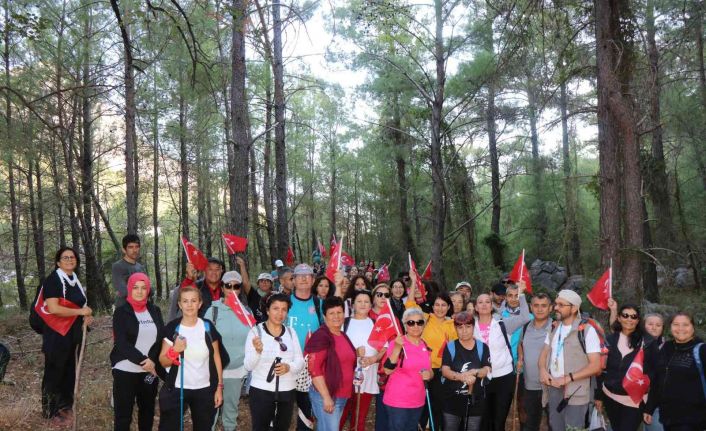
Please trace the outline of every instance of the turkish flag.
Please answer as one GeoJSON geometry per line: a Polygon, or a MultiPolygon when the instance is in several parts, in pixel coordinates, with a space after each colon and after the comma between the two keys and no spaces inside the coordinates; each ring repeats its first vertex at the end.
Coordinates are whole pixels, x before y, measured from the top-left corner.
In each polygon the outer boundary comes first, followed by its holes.
{"type": "Polygon", "coordinates": [[[203,252],[190,242],[184,237],[181,237],[182,244],[184,248],[187,258],[188,262],[192,264],[197,271],[205,271],[208,265],[208,261],[206,257],[203,252]]]}
{"type": "Polygon", "coordinates": [[[379,269],[378,271],[377,280],[379,282],[386,282],[390,280],[389,266],[387,264],[383,264],[379,269]]]}
{"type": "MultiPolygon", "coordinates": [[[[34,305],[35,310],[45,323],[50,328],[65,337],[78,316],[60,317],[49,312],[46,308],[46,304],[43,295],[43,287],[41,287],[36,303],[34,305]]],[[[60,306],[76,309],[81,308],[74,303],[64,298],[58,298],[60,306]]]]}
{"type": "Polygon", "coordinates": [[[390,340],[401,334],[400,328],[398,328],[396,320],[390,306],[389,298],[378,314],[377,318],[368,340],[368,344],[377,350],[381,350],[390,340]]]}
{"type": "Polygon", "coordinates": [[[422,280],[424,280],[428,281],[432,279],[432,261],[431,258],[428,264],[425,269],[424,273],[422,275],[422,280]]]}
{"type": "Polygon", "coordinates": [[[235,292],[231,291],[226,297],[224,303],[231,308],[241,322],[245,325],[247,325],[251,328],[257,323],[253,315],[243,306],[235,292]]]}
{"type": "Polygon", "coordinates": [[[521,255],[520,255],[508,277],[511,280],[516,283],[521,280],[525,281],[525,292],[531,294],[532,292],[531,278],[530,277],[529,271],[525,263],[525,251],[523,248],[521,255]]]}
{"type": "Polygon", "coordinates": [[[628,369],[622,383],[623,387],[634,403],[639,404],[640,402],[648,392],[650,387],[650,378],[643,372],[644,356],[644,349],[640,348],[628,369]]]}
{"type": "Polygon", "coordinates": [[[612,269],[610,266],[595,284],[591,290],[587,295],[587,297],[592,304],[597,308],[604,310],[608,310],[608,300],[612,295],[612,269]]]}
{"type": "Polygon", "coordinates": [[[318,241],[318,249],[322,258],[325,258],[327,255],[327,251],[323,244],[322,245],[321,241],[318,241]]]}
{"type": "Polygon", "coordinates": [[[231,255],[241,252],[245,252],[247,247],[248,242],[247,238],[229,234],[222,233],[222,238],[226,246],[228,254],[231,255]]]}
{"type": "Polygon", "coordinates": [[[331,280],[335,280],[335,272],[339,269],[340,257],[340,246],[333,241],[330,252],[330,258],[327,265],[325,274],[327,278],[331,280]]]}
{"type": "Polygon", "coordinates": [[[421,293],[422,302],[426,301],[426,290],[423,283],[421,278],[418,273],[416,265],[411,256],[411,253],[408,253],[410,270],[416,275],[416,289],[421,293]]]}
{"type": "Polygon", "coordinates": [[[346,266],[354,266],[355,264],[355,260],[347,253],[342,251],[341,254],[341,265],[346,266]]]}
{"type": "Polygon", "coordinates": [[[293,250],[291,246],[289,246],[287,251],[287,255],[286,256],[285,261],[288,267],[294,267],[295,257],[293,250]]]}

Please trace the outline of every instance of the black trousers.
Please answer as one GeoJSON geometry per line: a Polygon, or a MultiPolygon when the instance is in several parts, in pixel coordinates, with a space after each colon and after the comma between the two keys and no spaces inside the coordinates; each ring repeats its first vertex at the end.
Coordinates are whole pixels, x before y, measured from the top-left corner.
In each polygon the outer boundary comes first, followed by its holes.
{"type": "Polygon", "coordinates": [[[138,411],[138,427],[139,431],[151,431],[153,423],[155,407],[155,401],[158,385],[158,379],[154,379],[151,384],[146,383],[144,379],[149,373],[137,373],[127,372],[120,370],[112,369],[113,379],[114,421],[114,431],[129,431],[132,418],[134,404],[137,403],[138,411]]]}
{"type": "Polygon", "coordinates": [[[604,400],[604,405],[606,413],[610,422],[611,429],[614,431],[636,431],[642,423],[643,417],[641,409],[625,406],[606,396],[604,400]]]}
{"type": "Polygon", "coordinates": [[[481,430],[488,431],[504,431],[507,417],[513,399],[515,384],[516,374],[513,371],[509,374],[501,377],[493,377],[486,389],[486,399],[485,406],[482,418],[481,430]]]}
{"type": "Polygon", "coordinates": [[[60,410],[71,409],[73,404],[73,393],[75,381],[76,357],[76,344],[70,348],[65,350],[61,349],[44,353],[45,358],[44,371],[42,382],[42,410],[44,418],[51,418],[57,415],[60,410]]]}
{"type": "Polygon", "coordinates": [[[521,431],[539,431],[540,426],[543,414],[546,412],[546,408],[542,408],[542,390],[530,390],[524,389],[523,396],[523,405],[526,416],[525,422],[521,424],[521,431]]]}
{"type": "MultiPolygon", "coordinates": [[[[216,419],[216,410],[214,402],[215,389],[208,387],[200,389],[184,389],[184,413],[188,407],[191,413],[191,417],[193,425],[193,431],[210,431],[216,419]]],[[[159,393],[160,420],[159,427],[159,431],[170,431],[179,430],[180,420],[180,389],[175,387],[170,388],[165,383],[162,387],[159,393]]]]}
{"type": "MultiPolygon", "coordinates": [[[[441,373],[440,369],[433,369],[433,378],[428,382],[429,393],[429,397],[431,401],[431,408],[435,430],[443,430],[443,409],[442,411],[444,395],[443,385],[441,381],[441,373]]],[[[424,430],[429,422],[429,404],[425,401],[425,405],[421,413],[419,424],[424,430]]]]}
{"type": "MultiPolygon", "coordinates": [[[[295,391],[295,395],[297,407],[310,421],[313,420],[314,416],[312,409],[311,403],[308,392],[295,391]]],[[[301,419],[297,412],[297,425],[296,427],[297,431],[307,431],[314,428],[308,427],[301,419]]]]}
{"type": "Polygon", "coordinates": [[[275,393],[250,386],[249,399],[249,404],[252,421],[252,431],[285,431],[289,430],[292,414],[294,410],[295,390],[279,392],[275,415],[275,393]],[[270,421],[274,426],[270,429],[270,421]]]}

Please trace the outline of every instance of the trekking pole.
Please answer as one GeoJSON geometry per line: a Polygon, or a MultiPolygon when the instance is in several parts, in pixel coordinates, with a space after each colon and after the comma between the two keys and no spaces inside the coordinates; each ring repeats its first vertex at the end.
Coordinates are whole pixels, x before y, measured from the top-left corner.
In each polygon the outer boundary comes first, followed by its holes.
{"type": "Polygon", "coordinates": [[[517,404],[518,400],[518,394],[519,382],[520,374],[517,372],[516,377],[513,399],[513,404],[512,402],[513,407],[512,430],[515,431],[517,430],[518,408],[519,409],[517,404]]]}
{"type": "Polygon", "coordinates": [[[82,339],[77,363],[76,368],[76,374],[74,388],[74,402],[73,407],[74,411],[73,418],[72,430],[76,431],[78,426],[78,400],[80,379],[81,373],[81,369],[84,356],[87,334],[87,325],[84,320],[82,327],[82,339]]]}
{"type": "MultiPolygon", "coordinates": [[[[278,408],[279,396],[279,376],[275,374],[275,387],[274,402],[275,404],[274,415],[270,423],[270,427],[275,430],[277,423],[278,408]]],[[[276,356],[273,368],[273,371],[276,365],[281,363],[281,358],[276,356]]]]}
{"type": "Polygon", "coordinates": [[[183,351],[181,354],[181,362],[179,366],[180,378],[180,431],[184,431],[184,376],[185,356],[183,351]]]}
{"type": "Polygon", "coordinates": [[[427,404],[429,412],[429,420],[431,431],[435,431],[434,420],[432,411],[432,407],[430,397],[430,395],[427,382],[425,381],[424,383],[426,396],[427,404]]]}

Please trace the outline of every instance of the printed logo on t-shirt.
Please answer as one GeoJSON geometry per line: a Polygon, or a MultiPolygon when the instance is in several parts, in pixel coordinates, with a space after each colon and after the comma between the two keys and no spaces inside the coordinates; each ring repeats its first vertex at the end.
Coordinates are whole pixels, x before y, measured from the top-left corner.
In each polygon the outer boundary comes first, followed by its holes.
{"type": "Polygon", "coordinates": [[[308,310],[309,314],[315,314],[316,312],[316,310],[314,306],[312,306],[314,305],[310,306],[308,310]]]}

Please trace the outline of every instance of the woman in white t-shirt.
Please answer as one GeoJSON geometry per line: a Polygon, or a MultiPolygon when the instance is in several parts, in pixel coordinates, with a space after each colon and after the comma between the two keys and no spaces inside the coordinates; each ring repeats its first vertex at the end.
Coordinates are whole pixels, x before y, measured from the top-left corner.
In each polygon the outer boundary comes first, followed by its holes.
{"type": "Polygon", "coordinates": [[[156,341],[159,332],[164,326],[160,309],[148,301],[150,289],[150,280],[145,273],[133,273],[127,281],[127,290],[126,303],[116,309],[113,316],[114,345],[110,355],[113,379],[114,423],[114,431],[129,431],[135,402],[138,407],[138,430],[148,431],[152,429],[158,384],[155,378],[155,363],[157,359],[148,357],[149,351],[156,341]]]}
{"type": "Polygon", "coordinates": [[[167,324],[162,333],[162,344],[159,359],[160,365],[166,369],[165,383],[160,391],[159,399],[160,411],[159,431],[172,431],[178,429],[183,418],[180,414],[180,398],[183,390],[183,406],[190,409],[194,431],[209,431],[216,420],[216,410],[223,402],[223,368],[228,365],[229,359],[227,352],[221,347],[221,337],[213,323],[198,317],[198,312],[202,304],[201,292],[193,287],[182,287],[178,293],[178,305],[183,315],[167,324]]]}
{"type": "Polygon", "coordinates": [[[372,400],[380,391],[377,380],[378,364],[384,353],[385,349],[379,352],[367,343],[374,326],[374,320],[369,316],[372,306],[372,294],[366,290],[357,290],[352,298],[352,305],[353,313],[351,317],[345,319],[344,331],[358,352],[365,351],[359,359],[359,365],[363,367],[363,381],[359,388],[360,396],[354,390],[354,396],[349,398],[344,408],[340,423],[340,430],[344,425],[350,415],[350,430],[361,431],[365,430],[366,417],[372,400]],[[359,402],[357,422],[355,417],[357,404],[359,402]],[[361,401],[356,401],[359,396],[361,401]]]}
{"type": "Polygon", "coordinates": [[[284,325],[291,303],[289,296],[282,294],[271,294],[263,299],[267,320],[259,324],[249,332],[245,344],[244,368],[252,373],[249,395],[249,405],[251,414],[253,431],[285,431],[289,428],[294,407],[296,382],[297,376],[304,366],[304,360],[297,335],[293,329],[284,325]]]}

